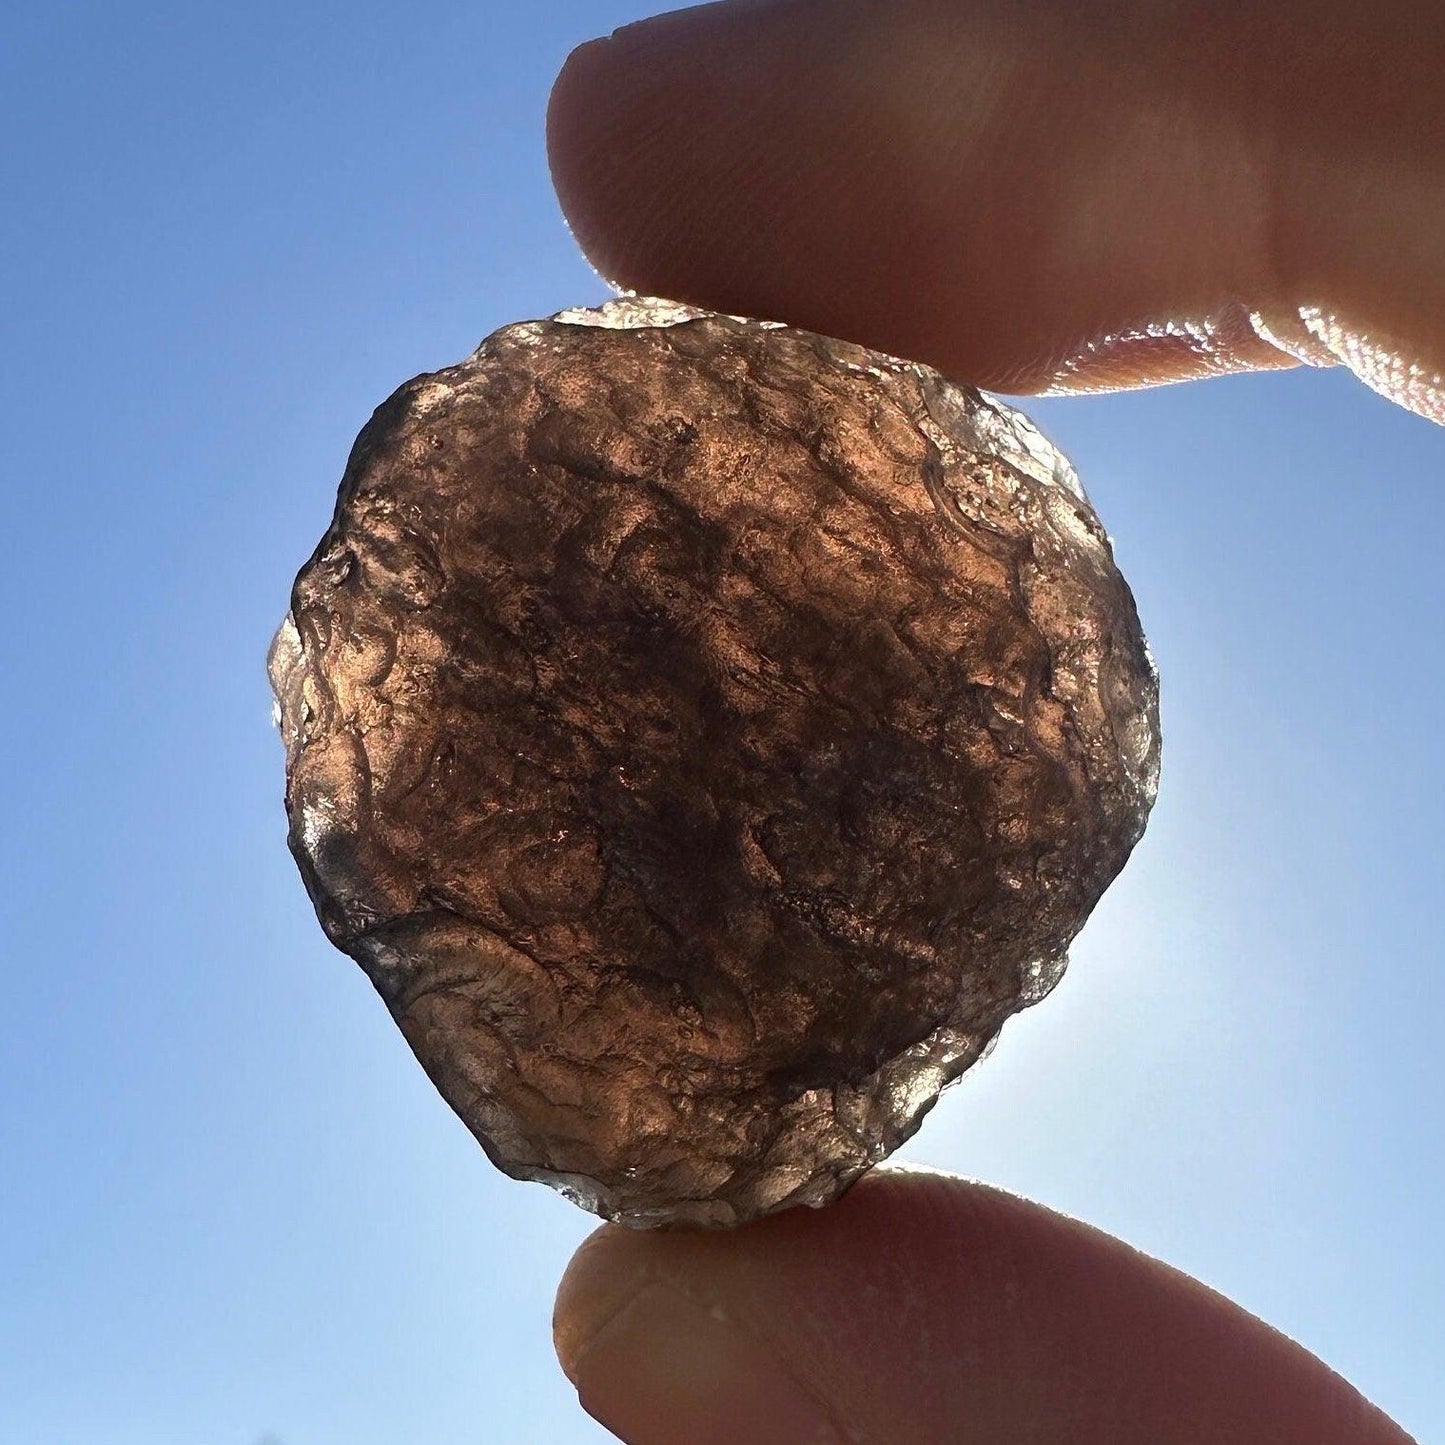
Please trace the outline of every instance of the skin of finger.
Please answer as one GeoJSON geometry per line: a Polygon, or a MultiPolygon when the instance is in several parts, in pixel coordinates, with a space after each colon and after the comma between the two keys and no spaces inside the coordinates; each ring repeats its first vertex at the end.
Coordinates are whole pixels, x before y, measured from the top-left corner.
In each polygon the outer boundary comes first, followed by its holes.
{"type": "Polygon", "coordinates": [[[1339,1],[1271,0],[1224,7],[1148,0],[894,0],[778,0],[704,6],[627,28],[575,52],[557,81],[549,113],[549,152],[559,196],[580,243],[604,275],[626,286],[810,327],[931,362],[964,379],[1015,391],[1196,375],[1285,360],[1240,318],[1313,305],[1411,349],[1420,366],[1445,365],[1445,281],[1438,251],[1445,228],[1445,98],[1432,57],[1445,61],[1445,10],[1421,0],[1388,0],[1368,13],[1339,1]]]}
{"type": "MultiPolygon", "coordinates": [[[[560,1360],[587,1408],[603,1420],[627,1414],[628,1397],[648,1388],[646,1349],[636,1353],[634,1370],[610,1357],[605,1371],[588,1370],[592,1345],[634,1301],[672,1291],[761,1340],[810,1396],[826,1403],[840,1438],[862,1445],[998,1445],[1257,1445],[1409,1445],[1409,1438],[1313,1356],[1202,1285],[1091,1228],[999,1191],[945,1176],[889,1170],[868,1177],[838,1204],[823,1211],[795,1210],[735,1232],[636,1232],[605,1226],[582,1247],[564,1277],[557,1300],[555,1336],[560,1360]]],[[[669,1426],[678,1445],[701,1437],[708,1423],[680,1417],[669,1426]]]]}

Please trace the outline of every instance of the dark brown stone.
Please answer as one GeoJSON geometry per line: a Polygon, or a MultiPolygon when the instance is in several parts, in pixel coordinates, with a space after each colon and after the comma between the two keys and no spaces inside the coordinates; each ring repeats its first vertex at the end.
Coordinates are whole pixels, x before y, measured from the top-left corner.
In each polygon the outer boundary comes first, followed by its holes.
{"type": "Polygon", "coordinates": [[[824,1204],[913,1132],[942,1087],[973,1063],[1010,1014],[1044,996],[1063,970],[1067,946],[1141,834],[1158,777],[1157,687],[1131,596],[1074,474],[1021,415],[920,367],[807,333],[641,300],[500,329],[464,363],[404,384],[357,438],[330,528],[299,576],[271,664],[287,752],[291,844],[327,935],[362,964],[435,1083],[499,1166],[628,1223],[736,1223],[795,1203],[824,1204]]]}

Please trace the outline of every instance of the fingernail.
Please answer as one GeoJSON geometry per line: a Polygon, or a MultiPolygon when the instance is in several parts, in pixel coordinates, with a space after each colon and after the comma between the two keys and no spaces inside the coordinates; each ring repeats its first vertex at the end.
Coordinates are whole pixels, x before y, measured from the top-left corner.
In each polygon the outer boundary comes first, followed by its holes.
{"type": "Polygon", "coordinates": [[[764,1342],[717,1310],[700,1307],[667,1284],[656,1283],[642,1289],[599,1327],[564,1365],[587,1412],[629,1445],[741,1445],[845,1445],[821,1401],[800,1383],[764,1342]]]}

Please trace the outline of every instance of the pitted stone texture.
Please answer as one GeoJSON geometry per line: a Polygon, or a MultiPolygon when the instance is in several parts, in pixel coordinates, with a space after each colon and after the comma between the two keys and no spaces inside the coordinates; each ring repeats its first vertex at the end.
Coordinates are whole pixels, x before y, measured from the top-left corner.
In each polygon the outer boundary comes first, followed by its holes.
{"type": "Polygon", "coordinates": [[[558,1186],[587,1207],[628,1223],[734,1224],[795,1203],[825,1204],[912,1133],[943,1087],[977,1059],[1009,1015],[1044,996],[1063,970],[1067,946],[1141,834],[1158,778],[1157,688],[1132,598],[1073,473],[1020,414],[921,367],[797,330],[635,299],[498,330],[464,363],[406,383],[357,438],[330,528],[298,578],[271,665],[287,753],[291,844],[326,933],[365,968],[429,1075],[501,1169],[558,1186]]]}

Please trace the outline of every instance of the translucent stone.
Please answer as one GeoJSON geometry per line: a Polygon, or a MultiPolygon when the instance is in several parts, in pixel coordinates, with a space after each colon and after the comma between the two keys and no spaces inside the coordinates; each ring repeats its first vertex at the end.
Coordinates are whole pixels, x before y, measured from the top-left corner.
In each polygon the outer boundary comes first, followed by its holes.
{"type": "Polygon", "coordinates": [[[790,1205],[826,1203],[913,1133],[941,1090],[981,1055],[1011,1014],[1045,996],[1063,971],[1068,945],[1142,833],[1157,783],[1157,682],[1128,588],[1074,473],[1021,414],[922,367],[824,337],[657,300],[630,298],[496,331],[466,362],[404,384],[356,440],[331,525],[299,576],[270,663],[286,754],[290,843],[326,934],[362,965],[435,1084],[500,1167],[625,1223],[732,1225],[790,1205]]]}

